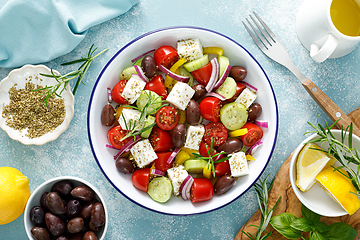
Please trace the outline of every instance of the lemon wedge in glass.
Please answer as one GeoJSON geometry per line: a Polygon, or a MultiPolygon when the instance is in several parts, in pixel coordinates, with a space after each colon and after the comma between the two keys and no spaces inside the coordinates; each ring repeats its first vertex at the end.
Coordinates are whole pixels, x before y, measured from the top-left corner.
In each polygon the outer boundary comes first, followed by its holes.
{"type": "Polygon", "coordinates": [[[307,191],[316,183],[315,177],[327,166],[333,165],[337,161],[333,156],[329,156],[326,152],[324,152],[317,150],[311,148],[321,149],[319,146],[313,143],[307,143],[300,152],[298,156],[296,165],[297,171],[297,175],[296,184],[298,188],[302,191],[307,191]]]}
{"type": "MultiPolygon", "coordinates": [[[[344,210],[350,215],[356,212],[360,207],[360,201],[358,197],[353,193],[357,192],[350,179],[346,177],[337,171],[330,167],[324,169],[317,175],[316,179],[327,194],[334,200],[339,203],[344,210]]],[[[344,170],[340,170],[344,174],[346,175],[346,172],[344,170]]]]}

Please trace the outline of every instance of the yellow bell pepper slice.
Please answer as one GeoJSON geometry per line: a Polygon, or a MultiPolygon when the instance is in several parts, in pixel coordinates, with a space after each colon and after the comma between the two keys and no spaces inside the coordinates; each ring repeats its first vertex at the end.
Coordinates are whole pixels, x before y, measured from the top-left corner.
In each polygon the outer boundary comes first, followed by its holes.
{"type": "Polygon", "coordinates": [[[216,54],[220,56],[224,55],[223,54],[223,49],[219,47],[204,47],[203,50],[203,54],[216,54]]]}
{"type": "Polygon", "coordinates": [[[176,155],[175,160],[175,165],[181,165],[187,160],[190,158],[189,154],[185,151],[182,150],[176,155]]]}
{"type": "Polygon", "coordinates": [[[186,111],[184,110],[178,110],[179,116],[179,124],[187,122],[186,121],[186,111]]]}
{"type": "Polygon", "coordinates": [[[199,151],[183,147],[182,146],[181,150],[187,152],[188,154],[191,158],[195,156],[191,153],[198,153],[199,155],[199,151]]]}
{"type": "MultiPolygon", "coordinates": [[[[178,60],[169,70],[177,74],[179,73],[176,73],[176,70],[178,70],[178,68],[186,62],[186,59],[182,58],[178,60]]],[[[173,83],[174,80],[176,84],[176,80],[173,79],[167,75],[164,82],[165,87],[170,88],[172,88],[174,84],[173,83]]]]}
{"type": "Polygon", "coordinates": [[[257,160],[252,156],[248,154],[246,156],[247,161],[251,161],[249,160],[254,161],[257,160]]]}
{"type": "Polygon", "coordinates": [[[203,176],[206,178],[211,179],[212,177],[212,169],[211,164],[209,161],[207,164],[203,169],[203,176]]]}
{"type": "Polygon", "coordinates": [[[229,136],[232,137],[236,137],[244,135],[248,133],[248,129],[246,128],[242,128],[244,129],[240,129],[229,132],[229,136]]]}

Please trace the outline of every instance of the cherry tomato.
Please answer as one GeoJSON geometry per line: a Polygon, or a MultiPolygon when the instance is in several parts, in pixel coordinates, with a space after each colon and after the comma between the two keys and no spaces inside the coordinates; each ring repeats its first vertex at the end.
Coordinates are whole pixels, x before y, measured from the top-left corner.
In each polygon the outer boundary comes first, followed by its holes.
{"type": "Polygon", "coordinates": [[[262,138],[263,134],[263,133],[262,129],[253,123],[249,122],[248,122],[241,128],[246,128],[248,129],[248,133],[240,137],[244,145],[248,147],[252,146],[253,145],[259,140],[262,138]]]}
{"type": "Polygon", "coordinates": [[[236,99],[246,87],[247,86],[242,83],[238,82],[237,81],[236,91],[235,95],[231,98],[226,100],[227,103],[230,103],[235,101],[236,99]]]}
{"type": "MultiPolygon", "coordinates": [[[[210,145],[209,145],[204,141],[202,140],[199,147],[199,154],[205,157],[206,157],[210,156],[208,154],[208,150],[210,153],[210,145]]],[[[218,153],[214,148],[213,151],[213,155],[217,154],[218,153]]]]}
{"type": "Polygon", "coordinates": [[[159,157],[158,158],[154,160],[155,168],[160,171],[165,172],[170,168],[172,167],[172,163],[168,164],[167,161],[172,153],[173,152],[159,152],[155,154],[159,157]]]}
{"type": "Polygon", "coordinates": [[[210,180],[206,178],[194,178],[194,182],[191,188],[191,196],[190,198],[193,203],[197,202],[206,201],[211,199],[213,195],[213,186],[210,180]]]}
{"type": "Polygon", "coordinates": [[[149,137],[149,140],[152,146],[156,152],[163,152],[168,151],[174,147],[172,143],[172,141],[171,134],[167,131],[163,130],[158,127],[154,127],[149,137]]]}
{"type": "Polygon", "coordinates": [[[176,62],[178,61],[179,57],[177,51],[174,47],[166,45],[160,47],[154,52],[154,56],[157,66],[162,65],[168,69],[176,62]]]}
{"type": "Polygon", "coordinates": [[[132,182],[135,187],[140,190],[146,192],[148,191],[148,186],[150,178],[150,168],[143,168],[135,171],[132,175],[132,182]]]}
{"type": "Polygon", "coordinates": [[[204,66],[197,70],[191,72],[191,73],[196,80],[201,84],[205,86],[207,85],[210,79],[212,71],[212,67],[211,63],[208,63],[208,64],[204,66]]]}
{"type": "Polygon", "coordinates": [[[121,141],[120,140],[126,135],[127,131],[122,129],[120,125],[118,125],[113,127],[108,130],[107,135],[108,140],[112,146],[118,149],[121,149],[125,144],[131,140],[131,138],[127,138],[121,141]]]}
{"type": "Polygon", "coordinates": [[[124,79],[122,80],[120,80],[113,88],[111,94],[113,102],[114,101],[119,104],[128,104],[128,101],[124,98],[121,95],[125,87],[127,81],[124,79]]]}
{"type": "Polygon", "coordinates": [[[205,126],[204,141],[209,145],[211,145],[211,140],[213,140],[213,146],[219,146],[227,140],[228,134],[227,130],[223,124],[218,122],[217,123],[211,122],[205,126]]]}
{"type": "Polygon", "coordinates": [[[215,171],[215,175],[216,177],[220,177],[224,175],[231,175],[231,171],[229,162],[228,161],[224,161],[224,162],[215,163],[214,165],[215,171]]]}
{"type": "Polygon", "coordinates": [[[163,130],[171,130],[176,127],[179,121],[179,115],[177,111],[174,107],[170,106],[166,106],[159,109],[156,114],[156,120],[157,126],[163,130]]]}
{"type": "Polygon", "coordinates": [[[158,75],[154,77],[146,84],[144,89],[152,91],[156,93],[164,99],[166,99],[168,95],[167,90],[164,84],[164,80],[162,76],[163,75],[158,75]]]}
{"type": "Polygon", "coordinates": [[[213,122],[219,122],[220,120],[220,110],[222,106],[222,104],[221,100],[215,97],[207,97],[203,99],[200,104],[200,109],[201,115],[203,118],[213,122]]]}

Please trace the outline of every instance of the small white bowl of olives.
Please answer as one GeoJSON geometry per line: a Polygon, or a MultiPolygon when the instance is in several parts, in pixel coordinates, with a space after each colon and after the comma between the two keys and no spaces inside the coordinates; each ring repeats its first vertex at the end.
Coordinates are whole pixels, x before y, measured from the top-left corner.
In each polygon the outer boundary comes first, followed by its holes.
{"type": "Polygon", "coordinates": [[[69,176],[63,176],[51,179],[45,182],[35,189],[29,199],[24,212],[24,225],[29,239],[34,240],[42,239],[45,240],[49,239],[62,240],[104,240],[108,225],[108,213],[105,203],[98,190],[91,184],[81,178],[69,176]]]}

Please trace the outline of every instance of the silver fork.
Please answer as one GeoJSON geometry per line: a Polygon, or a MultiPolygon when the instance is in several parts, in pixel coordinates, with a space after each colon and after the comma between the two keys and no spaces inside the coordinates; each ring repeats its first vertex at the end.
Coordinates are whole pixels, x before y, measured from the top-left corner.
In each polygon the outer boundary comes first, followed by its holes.
{"type": "MultiPolygon", "coordinates": [[[[299,69],[295,66],[290,57],[286,49],[276,36],[259,16],[253,11],[255,18],[251,15],[249,15],[250,19],[246,18],[246,20],[251,29],[243,22],[244,26],[258,47],[270,58],[287,68],[299,79],[303,86],[306,90],[322,109],[329,117],[334,122],[338,120],[337,125],[339,128],[344,127],[344,130],[352,122],[350,118],[322,91],[310,80],[301,73],[299,69]],[[254,23],[256,26],[255,28],[254,23]]],[[[360,129],[353,123],[353,133],[360,137],[360,129]]]]}

